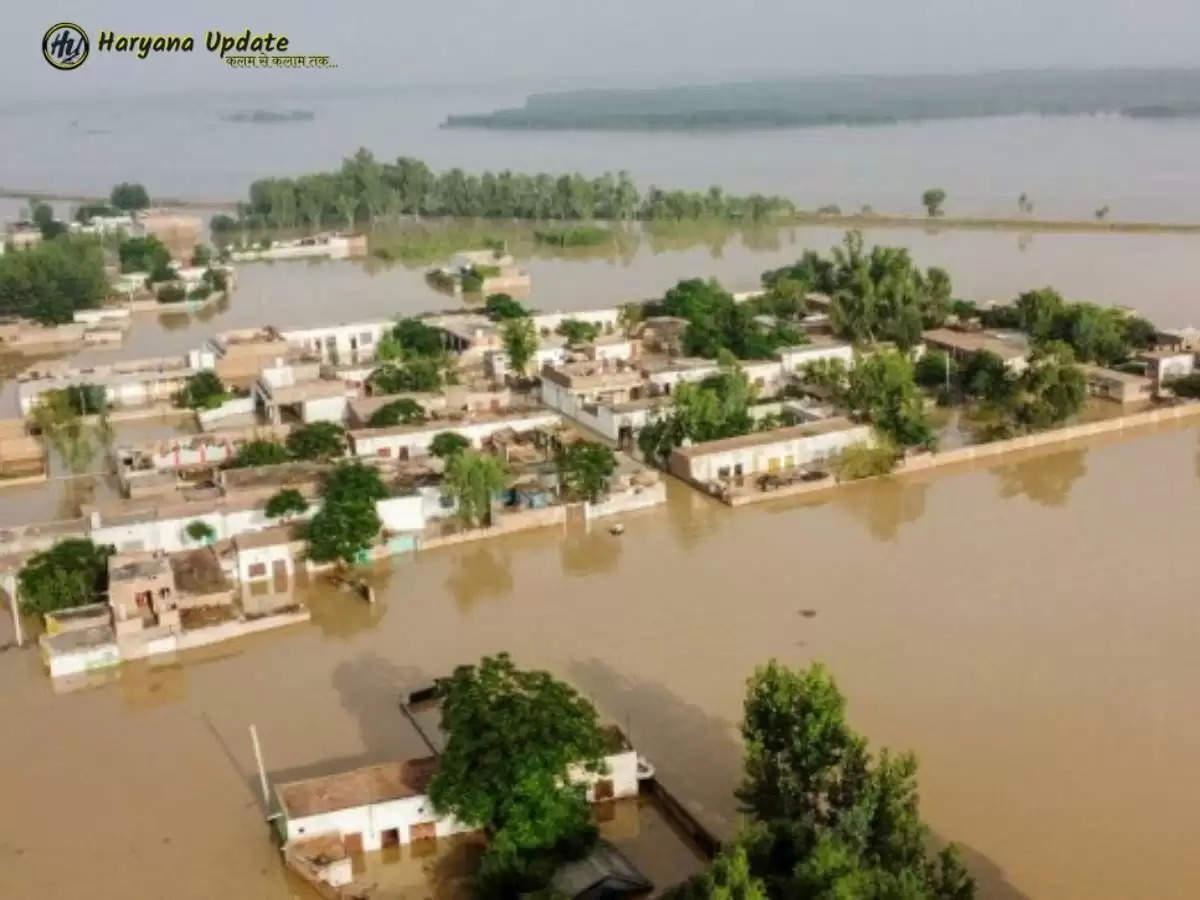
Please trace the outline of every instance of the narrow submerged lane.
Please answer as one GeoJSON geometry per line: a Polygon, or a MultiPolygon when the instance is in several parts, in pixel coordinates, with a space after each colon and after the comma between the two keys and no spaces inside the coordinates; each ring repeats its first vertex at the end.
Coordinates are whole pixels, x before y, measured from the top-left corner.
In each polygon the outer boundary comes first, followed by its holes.
{"type": "Polygon", "coordinates": [[[1185,898],[1200,888],[1200,867],[1188,832],[1200,787],[1190,775],[1200,749],[1200,721],[1192,714],[1197,676],[1194,536],[1200,524],[1200,431],[1179,428],[976,468],[876,481],[811,499],[729,510],[673,482],[667,508],[626,518],[623,536],[542,531],[425,553],[380,574],[376,608],[335,593],[313,596],[314,622],[160,666],[126,666],[114,684],[56,697],[32,652],[0,652],[0,714],[8,725],[0,750],[0,782],[10,814],[0,820],[0,896],[81,897],[287,897],[290,892],[263,827],[247,724],[257,724],[271,775],[289,779],[422,751],[395,707],[397,695],[482,654],[507,648],[523,665],[547,667],[579,686],[628,731],[668,784],[713,827],[732,830],[741,751],[737,728],[744,678],[772,655],[793,664],[828,662],[848,697],[852,722],[878,745],[912,749],[920,756],[923,809],[939,834],[962,842],[987,897],[1185,898]]]}

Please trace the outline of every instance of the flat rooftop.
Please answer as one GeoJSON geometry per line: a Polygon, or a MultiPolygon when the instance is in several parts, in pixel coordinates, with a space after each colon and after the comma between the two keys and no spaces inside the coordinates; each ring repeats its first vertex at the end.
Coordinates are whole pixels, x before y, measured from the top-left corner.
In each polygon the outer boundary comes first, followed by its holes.
{"type": "Polygon", "coordinates": [[[126,580],[138,578],[156,577],[170,572],[170,564],[168,559],[164,556],[129,560],[123,560],[119,557],[110,558],[109,573],[110,580],[126,580]]]}
{"type": "Polygon", "coordinates": [[[946,328],[940,328],[923,332],[923,338],[928,343],[968,352],[986,350],[1006,360],[1028,356],[1029,351],[1028,339],[1020,332],[991,330],[987,331],[962,331],[946,328]]]}
{"type": "Polygon", "coordinates": [[[685,447],[676,448],[673,452],[688,458],[756,446],[767,445],[860,427],[858,423],[844,417],[836,417],[815,422],[802,424],[761,432],[695,444],[685,447]]]}
{"type": "Polygon", "coordinates": [[[424,794],[437,768],[436,756],[418,759],[374,765],[342,773],[292,782],[276,786],[276,792],[284,811],[289,818],[302,818],[319,814],[360,807],[424,794]]]}
{"type": "Polygon", "coordinates": [[[1082,364],[1079,367],[1086,377],[1090,379],[1099,379],[1141,386],[1151,384],[1151,379],[1143,375],[1125,372],[1119,370],[1093,365],[1082,364]]]}

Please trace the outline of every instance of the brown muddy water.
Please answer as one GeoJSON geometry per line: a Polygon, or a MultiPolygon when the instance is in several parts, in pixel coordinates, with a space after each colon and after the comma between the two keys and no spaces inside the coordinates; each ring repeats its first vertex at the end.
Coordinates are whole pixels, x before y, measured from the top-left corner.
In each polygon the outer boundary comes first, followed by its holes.
{"type": "Polygon", "coordinates": [[[1170,428],[987,466],[875,481],[826,495],[730,510],[672,482],[667,507],[625,519],[624,536],[546,530],[419,554],[377,574],[380,603],[371,608],[343,594],[310,592],[314,622],[157,665],[125,666],[116,682],[57,696],[31,650],[0,653],[0,715],[8,725],[0,750],[0,896],[75,898],[281,898],[293,895],[264,827],[247,726],[257,724],[271,777],[284,780],[423,751],[395,707],[400,694],[484,653],[509,649],[522,665],[547,667],[588,694],[655,763],[662,779],[714,829],[733,831],[740,750],[737,729],[744,678],[770,656],[797,665],[824,660],[848,696],[851,720],[878,745],[913,749],[920,757],[923,811],[939,835],[960,841],[987,898],[1185,898],[1200,893],[1200,864],[1190,832],[1200,793],[1193,771],[1200,749],[1200,720],[1194,715],[1198,632],[1193,538],[1200,526],[1200,431],[1170,428]]]}

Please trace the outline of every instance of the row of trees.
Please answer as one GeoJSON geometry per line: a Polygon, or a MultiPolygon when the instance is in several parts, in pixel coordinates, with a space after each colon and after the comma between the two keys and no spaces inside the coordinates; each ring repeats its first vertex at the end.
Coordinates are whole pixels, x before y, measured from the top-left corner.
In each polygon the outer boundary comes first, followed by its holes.
{"type": "Polygon", "coordinates": [[[1110,365],[1126,359],[1134,352],[1154,346],[1157,330],[1152,322],[1119,309],[1085,302],[1067,304],[1057,290],[1049,287],[1022,293],[1013,305],[992,307],[980,313],[985,325],[1000,327],[1014,327],[1025,331],[1035,345],[1058,341],[1067,344],[1078,361],[1110,365]]]}
{"type": "MultiPolygon", "coordinates": [[[[844,697],[821,665],[794,671],[772,661],[748,680],[742,729],[745,746],[744,778],[736,794],[748,818],[746,827],[705,872],[669,893],[678,900],[760,900],[791,897],[972,900],[976,888],[953,846],[932,853],[930,830],[920,817],[914,756],[883,751],[873,757],[867,741],[846,722],[844,697]]],[[[570,773],[602,773],[609,743],[593,704],[546,672],[519,670],[505,653],[462,667],[436,683],[446,744],[429,791],[436,810],[482,830],[488,843],[475,878],[476,895],[512,897],[543,889],[563,861],[583,856],[597,839],[582,785],[570,773]]]]}
{"type": "Polygon", "coordinates": [[[336,171],[289,178],[262,179],[251,184],[248,202],[239,206],[239,221],[226,216],[213,217],[214,232],[244,226],[291,227],[347,227],[405,216],[440,216],[574,220],[695,219],[707,217],[757,221],[794,212],[793,203],[780,197],[727,195],[717,186],[705,192],[666,191],[653,187],[643,195],[624,171],[592,178],[576,173],[558,176],[542,173],[531,175],[507,171],[472,174],[456,168],[436,174],[421,160],[401,156],[393,162],[380,161],[362,147],[336,171]]]}
{"type": "Polygon", "coordinates": [[[921,270],[915,266],[907,249],[876,246],[866,252],[862,233],[852,230],[846,234],[841,245],[833,248],[828,258],[809,250],[794,264],[765,272],[762,277],[763,286],[769,290],[786,281],[791,292],[799,290],[818,292],[830,297],[829,315],[834,331],[842,338],[856,342],[892,341],[905,350],[920,342],[922,330],[942,325],[950,310],[952,285],[948,273],[937,267],[921,270]]]}

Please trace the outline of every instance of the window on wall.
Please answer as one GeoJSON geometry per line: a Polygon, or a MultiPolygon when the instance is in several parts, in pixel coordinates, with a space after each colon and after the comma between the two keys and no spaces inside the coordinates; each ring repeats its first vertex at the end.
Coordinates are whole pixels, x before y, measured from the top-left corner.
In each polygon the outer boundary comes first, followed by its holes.
{"type": "Polygon", "coordinates": [[[265,563],[253,563],[248,568],[248,574],[250,578],[266,576],[267,568],[265,563]]]}

